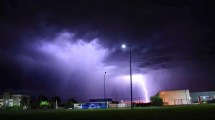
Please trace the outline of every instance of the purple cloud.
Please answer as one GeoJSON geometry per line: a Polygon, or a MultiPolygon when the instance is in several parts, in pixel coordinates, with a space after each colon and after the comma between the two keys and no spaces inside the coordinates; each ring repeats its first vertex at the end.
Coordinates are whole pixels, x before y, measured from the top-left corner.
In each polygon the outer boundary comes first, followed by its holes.
{"type": "MultiPolygon", "coordinates": [[[[128,71],[128,67],[125,63],[125,61],[121,61],[115,62],[115,64],[109,65],[107,61],[105,63],[105,60],[114,50],[103,47],[100,43],[99,39],[94,39],[90,41],[82,40],[83,39],[74,40],[73,36],[74,34],[67,32],[60,34],[52,40],[43,40],[45,39],[38,40],[32,45],[35,52],[36,51],[43,57],[35,57],[24,54],[18,56],[21,62],[27,66],[40,66],[42,69],[45,68],[53,73],[53,81],[49,81],[46,83],[51,84],[53,82],[58,84],[53,85],[56,93],[65,97],[76,97],[80,99],[99,98],[103,97],[104,72],[107,72],[106,79],[106,85],[107,97],[129,98],[130,92],[129,82],[125,76],[129,73],[128,71]],[[125,66],[118,66],[123,65],[125,66]]],[[[143,89],[141,88],[145,85],[137,87],[140,92],[137,92],[136,96],[144,97],[143,92],[142,94],[143,89]]],[[[135,83],[135,74],[134,77],[134,85],[140,83],[135,83]]]]}

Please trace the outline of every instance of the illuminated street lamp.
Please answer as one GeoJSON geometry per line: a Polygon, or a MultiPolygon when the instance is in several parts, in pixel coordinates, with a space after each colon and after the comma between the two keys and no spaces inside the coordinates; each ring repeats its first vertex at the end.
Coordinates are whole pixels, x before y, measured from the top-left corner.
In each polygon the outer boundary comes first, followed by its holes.
{"type": "Polygon", "coordinates": [[[122,44],[121,48],[122,47],[124,49],[127,47],[129,47],[130,59],[130,96],[131,94],[130,99],[131,105],[131,109],[133,109],[132,106],[133,103],[132,100],[133,102],[132,97],[132,73],[131,60],[131,46],[130,45],[122,44]]]}
{"type": "Polygon", "coordinates": [[[123,43],[121,47],[124,49],[126,48],[126,45],[124,44],[123,43]]]}

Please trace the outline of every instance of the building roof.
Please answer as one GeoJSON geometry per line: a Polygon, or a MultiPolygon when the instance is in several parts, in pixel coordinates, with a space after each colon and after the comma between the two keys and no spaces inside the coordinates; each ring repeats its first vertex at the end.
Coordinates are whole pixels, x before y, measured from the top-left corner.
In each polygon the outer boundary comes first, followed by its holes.
{"type": "Polygon", "coordinates": [[[176,89],[174,90],[166,90],[160,91],[157,93],[161,92],[165,92],[176,91],[181,91],[190,90],[188,89],[182,89],[178,90],[180,89],[176,89]]]}
{"type": "Polygon", "coordinates": [[[90,99],[89,102],[111,102],[113,100],[109,98],[110,99],[90,99]]]}

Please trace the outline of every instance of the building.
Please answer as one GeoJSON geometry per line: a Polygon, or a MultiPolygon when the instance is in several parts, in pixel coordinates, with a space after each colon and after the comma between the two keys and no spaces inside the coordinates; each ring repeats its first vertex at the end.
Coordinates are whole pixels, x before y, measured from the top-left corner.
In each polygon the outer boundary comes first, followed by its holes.
{"type": "Polygon", "coordinates": [[[107,103],[105,102],[91,102],[87,103],[78,103],[74,104],[74,109],[102,109],[107,108],[107,103]]]}
{"type": "Polygon", "coordinates": [[[191,104],[191,99],[189,90],[172,90],[168,91],[161,91],[157,93],[157,97],[158,95],[163,101],[165,106],[166,105],[186,105],[191,104]]]}
{"type": "Polygon", "coordinates": [[[195,104],[200,104],[207,103],[213,100],[215,100],[215,91],[207,91],[203,92],[191,92],[190,94],[192,103],[195,104]]]}
{"type": "Polygon", "coordinates": [[[3,105],[3,99],[2,98],[4,97],[0,96],[0,109],[3,105]]]}
{"type": "Polygon", "coordinates": [[[5,92],[0,98],[0,107],[4,107],[2,106],[6,107],[19,106],[29,106],[30,100],[30,96],[26,95],[18,94],[12,94],[9,92],[5,92]]]}
{"type": "Polygon", "coordinates": [[[108,106],[111,102],[112,104],[112,99],[90,99],[88,103],[78,103],[74,104],[74,109],[99,109],[103,108],[104,110],[104,108],[108,108],[108,106]]]}

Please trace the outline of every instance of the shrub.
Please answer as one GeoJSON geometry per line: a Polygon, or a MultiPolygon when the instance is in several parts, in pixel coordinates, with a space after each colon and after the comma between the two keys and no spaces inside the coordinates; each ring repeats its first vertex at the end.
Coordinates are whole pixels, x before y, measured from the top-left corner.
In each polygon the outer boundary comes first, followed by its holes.
{"type": "Polygon", "coordinates": [[[150,99],[153,106],[162,106],[163,104],[163,100],[158,96],[152,96],[150,99]]]}
{"type": "Polygon", "coordinates": [[[152,103],[150,102],[148,103],[136,103],[134,104],[136,108],[137,107],[147,107],[152,106],[152,103]]]}
{"type": "Polygon", "coordinates": [[[5,110],[22,110],[22,107],[20,106],[13,106],[9,107],[6,107],[5,110]]]}
{"type": "Polygon", "coordinates": [[[39,103],[35,102],[33,102],[30,104],[30,108],[33,109],[38,109],[39,107],[39,103]]]}
{"type": "Polygon", "coordinates": [[[67,103],[66,102],[64,107],[67,109],[68,108],[74,108],[74,103],[76,103],[78,102],[74,99],[72,98],[68,100],[67,103]]]}
{"type": "Polygon", "coordinates": [[[45,109],[49,109],[51,107],[49,102],[47,101],[41,101],[40,104],[40,108],[45,109]]]}

